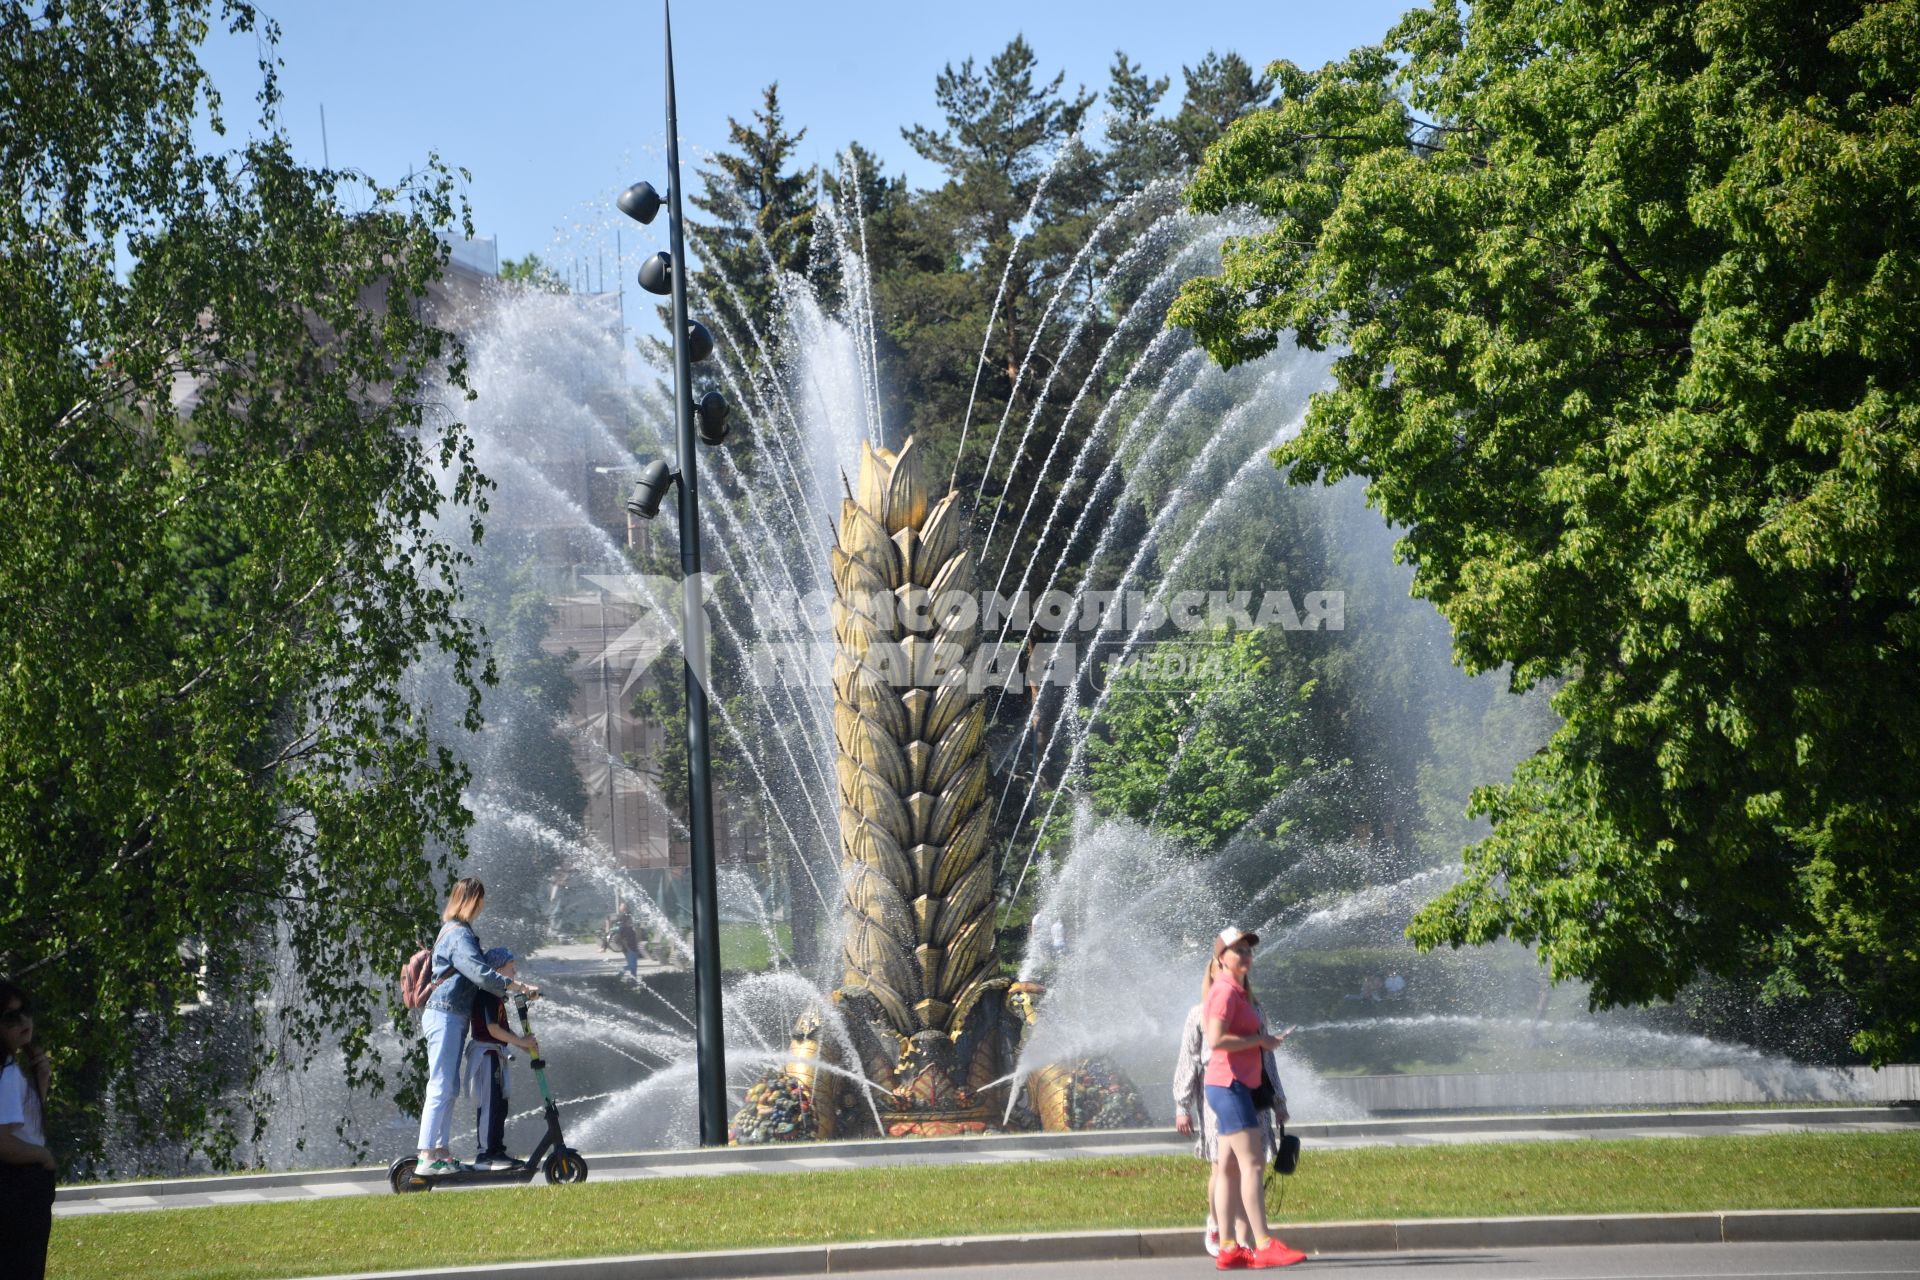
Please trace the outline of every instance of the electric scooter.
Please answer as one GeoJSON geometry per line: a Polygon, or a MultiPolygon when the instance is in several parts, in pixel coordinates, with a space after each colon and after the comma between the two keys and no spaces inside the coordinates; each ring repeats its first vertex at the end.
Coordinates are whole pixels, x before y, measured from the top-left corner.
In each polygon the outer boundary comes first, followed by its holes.
{"type": "MultiPolygon", "coordinates": [[[[467,1185],[530,1182],[536,1173],[543,1173],[549,1184],[583,1182],[588,1176],[588,1163],[581,1154],[565,1145],[557,1110],[545,1076],[545,1059],[537,1056],[529,1061],[543,1101],[546,1131],[528,1159],[516,1168],[493,1170],[466,1169],[429,1178],[417,1173],[418,1157],[412,1153],[395,1160],[389,1167],[389,1184],[395,1193],[426,1191],[441,1185],[467,1185]]],[[[532,1037],[525,994],[512,996],[523,1036],[532,1037]]]]}

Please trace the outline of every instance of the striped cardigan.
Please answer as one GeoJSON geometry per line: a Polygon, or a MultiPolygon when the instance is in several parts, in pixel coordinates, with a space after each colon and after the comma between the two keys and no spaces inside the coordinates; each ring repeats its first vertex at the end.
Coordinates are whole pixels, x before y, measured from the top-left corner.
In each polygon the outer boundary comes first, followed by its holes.
{"type": "MultiPolygon", "coordinates": [[[[1211,1163],[1216,1157],[1216,1122],[1210,1107],[1205,1104],[1203,1081],[1209,1055],[1206,1047],[1201,1005],[1195,1004],[1187,1014],[1181,1035],[1180,1050],[1174,1066],[1171,1089],[1177,1117],[1183,1116],[1199,1121],[1195,1126],[1195,1155],[1211,1163]]],[[[1285,1107],[1285,1095],[1272,1050],[1262,1050],[1263,1069],[1275,1087],[1276,1105],[1285,1107]]],[[[1271,1162],[1277,1150],[1276,1127],[1271,1111],[1260,1114],[1266,1162],[1271,1162]]],[[[1266,1021],[1261,1013],[1263,1029],[1266,1021]]]]}

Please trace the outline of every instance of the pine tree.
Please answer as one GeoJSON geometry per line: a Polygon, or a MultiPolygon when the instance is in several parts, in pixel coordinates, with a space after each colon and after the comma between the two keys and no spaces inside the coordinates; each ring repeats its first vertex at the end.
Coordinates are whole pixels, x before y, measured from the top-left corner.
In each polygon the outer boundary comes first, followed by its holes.
{"type": "MultiPolygon", "coordinates": [[[[908,406],[919,400],[915,387],[902,366],[902,350],[893,332],[899,309],[889,301],[882,282],[890,275],[906,272],[941,272],[950,266],[947,256],[929,251],[927,238],[918,233],[919,219],[904,175],[887,175],[882,159],[856,141],[843,152],[833,171],[822,175],[822,193],[837,209],[852,250],[864,260],[864,283],[871,288],[870,304],[879,365],[886,375],[880,379],[880,418],[890,437],[897,437],[892,425],[908,422],[908,406]]],[[[837,247],[824,231],[815,237],[811,278],[825,308],[838,309],[848,304],[839,264],[828,260],[837,247]]]]}
{"type": "Polygon", "coordinates": [[[1276,82],[1268,75],[1255,76],[1249,64],[1234,51],[1221,56],[1210,51],[1195,68],[1182,67],[1186,88],[1181,110],[1171,125],[1182,161],[1188,166],[1198,165],[1209,145],[1222,136],[1234,121],[1270,103],[1276,82]]]}
{"type": "Polygon", "coordinates": [[[697,170],[705,191],[690,201],[713,222],[694,231],[693,255],[702,263],[693,279],[732,337],[741,361],[753,368],[776,356],[780,341],[780,274],[809,272],[814,231],[817,169],[790,167],[806,129],[788,133],[775,82],[768,85],[750,127],[729,116],[729,142],[735,150],[714,155],[712,167],[697,170]],[[750,334],[757,334],[763,346],[756,347],[750,334]]]}
{"type": "Polygon", "coordinates": [[[1082,243],[1103,202],[1105,181],[1098,158],[1075,141],[1095,97],[1081,89],[1063,94],[1064,73],[1036,86],[1036,54],[1023,37],[1017,37],[983,69],[967,58],[957,69],[949,63],[937,79],[935,96],[947,126],[941,130],[915,125],[901,132],[918,154],[943,168],[949,180],[915,201],[922,215],[920,232],[947,263],[945,271],[894,281],[902,324],[914,335],[906,356],[927,398],[914,406],[913,428],[932,458],[952,459],[970,400],[982,335],[993,325],[987,360],[993,377],[980,385],[977,404],[1006,405],[1048,291],[1082,243]],[[1034,214],[1030,237],[1014,243],[1031,208],[1034,214]],[[1007,287],[996,317],[992,307],[1004,271],[1007,287]]]}
{"type": "Polygon", "coordinates": [[[1132,63],[1123,51],[1116,51],[1110,74],[1112,80],[1105,96],[1110,112],[1105,129],[1109,143],[1108,168],[1111,193],[1121,199],[1181,167],[1181,144],[1171,125],[1154,114],[1170,83],[1169,77],[1149,78],[1138,64],[1132,63]]]}

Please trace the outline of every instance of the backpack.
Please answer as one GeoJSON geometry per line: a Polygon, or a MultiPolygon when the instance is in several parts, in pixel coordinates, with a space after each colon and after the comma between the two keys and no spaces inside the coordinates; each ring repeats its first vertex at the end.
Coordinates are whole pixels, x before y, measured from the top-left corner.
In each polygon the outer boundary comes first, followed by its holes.
{"type": "Polygon", "coordinates": [[[409,1010],[419,1010],[424,1006],[434,991],[445,980],[446,974],[437,979],[432,978],[433,949],[429,947],[418,950],[406,959],[401,969],[400,986],[402,1003],[409,1010]]]}

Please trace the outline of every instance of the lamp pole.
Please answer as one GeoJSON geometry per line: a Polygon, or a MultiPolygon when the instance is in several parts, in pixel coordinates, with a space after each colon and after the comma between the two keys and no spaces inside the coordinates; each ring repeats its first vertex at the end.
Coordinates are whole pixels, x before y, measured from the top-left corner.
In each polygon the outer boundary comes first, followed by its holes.
{"type": "MultiPolygon", "coordinates": [[[[716,874],[711,785],[707,693],[709,673],[708,642],[701,584],[701,555],[685,269],[671,271],[674,334],[677,449],[682,476],[679,487],[679,526],[683,588],[683,643],[688,754],[697,1039],[701,1145],[727,1144],[726,1074],[722,1022],[716,874]]],[[[677,118],[669,4],[662,4],[666,12],[665,41],[666,111],[670,253],[676,267],[686,263],[677,131],[677,118]]]]}
{"type": "MultiPolygon", "coordinates": [[[[710,391],[696,404],[693,398],[691,365],[712,353],[712,335],[688,316],[674,73],[672,51],[670,5],[664,5],[669,254],[657,254],[642,264],[638,281],[648,292],[671,295],[677,471],[658,459],[644,467],[628,505],[635,514],[650,519],[656,515],[667,487],[677,483],[681,563],[684,666],[689,787],[689,816],[700,1143],[704,1146],[724,1145],[728,1139],[725,1055],[722,1023],[717,894],[708,722],[709,644],[702,595],[695,438],[715,446],[724,439],[727,407],[719,393],[710,391]]],[[[640,181],[628,189],[617,202],[622,211],[644,223],[652,221],[662,201],[650,185],[640,181]]]]}

